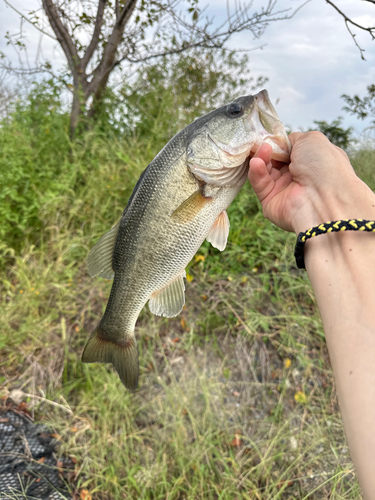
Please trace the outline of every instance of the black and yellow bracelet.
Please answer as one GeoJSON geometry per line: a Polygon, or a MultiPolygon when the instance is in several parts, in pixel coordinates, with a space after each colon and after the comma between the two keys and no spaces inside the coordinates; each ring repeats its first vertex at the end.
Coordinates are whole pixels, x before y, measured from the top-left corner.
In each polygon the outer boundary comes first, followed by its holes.
{"type": "Polygon", "coordinates": [[[297,266],[300,269],[305,269],[304,256],[304,246],[307,240],[318,235],[326,233],[343,231],[348,230],[360,231],[375,232],[375,221],[358,219],[346,219],[324,223],[309,229],[305,232],[299,233],[295,247],[294,254],[297,266]]]}

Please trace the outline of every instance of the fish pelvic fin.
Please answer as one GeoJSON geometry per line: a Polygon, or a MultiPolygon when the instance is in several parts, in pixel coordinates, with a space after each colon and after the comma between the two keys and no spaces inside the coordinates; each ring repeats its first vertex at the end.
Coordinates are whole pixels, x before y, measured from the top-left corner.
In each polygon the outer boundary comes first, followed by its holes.
{"type": "Polygon", "coordinates": [[[213,246],[221,251],[223,251],[226,247],[227,242],[229,233],[229,229],[230,225],[228,215],[225,209],[217,218],[209,233],[205,239],[213,246]]]}
{"type": "Polygon", "coordinates": [[[82,356],[82,362],[87,363],[91,363],[95,362],[102,363],[112,363],[125,387],[131,391],[135,391],[138,385],[139,365],[137,344],[134,336],[130,336],[116,341],[108,340],[100,331],[100,324],[94,331],[84,349],[82,356]]]}

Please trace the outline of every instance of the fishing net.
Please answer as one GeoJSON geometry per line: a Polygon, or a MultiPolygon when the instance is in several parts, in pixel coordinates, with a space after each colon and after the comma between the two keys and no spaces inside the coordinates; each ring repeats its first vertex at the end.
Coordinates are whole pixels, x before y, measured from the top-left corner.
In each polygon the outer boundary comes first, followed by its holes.
{"type": "MultiPolygon", "coordinates": [[[[66,499],[71,500],[71,496],[66,490],[62,476],[61,469],[70,464],[64,463],[64,458],[57,460],[55,453],[58,442],[49,428],[42,424],[35,425],[25,416],[10,409],[0,412],[0,499],[57,500],[66,499]]],[[[70,462],[69,458],[65,462],[70,462]]]]}

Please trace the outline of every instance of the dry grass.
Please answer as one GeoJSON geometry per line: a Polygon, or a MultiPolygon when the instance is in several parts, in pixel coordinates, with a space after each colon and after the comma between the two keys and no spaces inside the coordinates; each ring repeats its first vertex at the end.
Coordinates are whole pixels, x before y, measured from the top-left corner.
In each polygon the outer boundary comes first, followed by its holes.
{"type": "MultiPolygon", "coordinates": [[[[97,499],[143,498],[194,499],[246,499],[359,498],[359,493],[345,440],[321,325],[308,281],[303,273],[277,268],[227,280],[208,280],[202,261],[193,266],[194,281],[187,286],[187,307],[180,316],[171,320],[154,317],[145,309],[139,320],[136,333],[139,342],[141,377],[139,390],[134,394],[127,393],[111,368],[105,365],[81,365],[79,358],[85,340],[99,318],[105,304],[109,285],[101,280],[92,281],[83,276],[73,282],[40,284],[46,279],[42,268],[32,258],[25,261],[33,287],[21,294],[15,289],[8,307],[16,313],[27,292],[32,297],[23,315],[39,314],[23,328],[21,322],[13,325],[18,331],[18,345],[8,345],[8,360],[3,365],[4,386],[10,391],[17,387],[40,398],[23,398],[34,410],[37,419],[52,424],[62,437],[61,452],[77,459],[76,472],[70,486],[73,495],[85,488],[97,499]],[[15,366],[15,357],[24,359],[22,365],[15,366]]],[[[18,276],[22,276],[22,263],[18,263],[18,276]]]]}
{"type": "MultiPolygon", "coordinates": [[[[12,396],[26,402],[37,420],[53,425],[61,437],[61,453],[74,457],[76,464],[69,486],[73,498],[80,498],[82,490],[87,490],[93,499],[265,499],[346,499],[359,499],[360,495],[345,439],[321,321],[306,274],[296,270],[292,258],[294,237],[283,233],[262,218],[255,199],[248,189],[242,191],[229,211],[232,228],[228,249],[221,255],[204,244],[188,271],[194,280],[186,286],[186,307],[179,317],[169,320],[155,317],[145,308],[138,321],[136,331],[140,355],[140,387],[133,395],[126,391],[111,367],[104,365],[84,365],[79,361],[83,346],[102,314],[109,294],[110,283],[87,276],[83,257],[89,249],[88,230],[99,234],[108,224],[108,206],[103,210],[100,200],[92,196],[95,186],[93,181],[90,191],[73,202],[67,198],[61,201],[53,220],[50,214],[39,248],[26,246],[20,256],[8,249],[9,266],[2,275],[0,330],[0,381],[4,398],[12,396]],[[82,229],[90,213],[90,230],[82,229]]],[[[107,166],[99,187],[113,174],[113,167],[107,166]]],[[[115,200],[116,213],[121,209],[119,195],[115,200]]]]}

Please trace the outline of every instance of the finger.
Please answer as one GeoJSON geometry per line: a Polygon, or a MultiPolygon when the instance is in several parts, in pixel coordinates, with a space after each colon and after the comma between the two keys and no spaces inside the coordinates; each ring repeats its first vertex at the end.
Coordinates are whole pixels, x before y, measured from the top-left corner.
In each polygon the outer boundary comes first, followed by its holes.
{"type": "Polygon", "coordinates": [[[280,171],[276,169],[272,169],[272,171],[270,173],[271,178],[275,181],[277,181],[281,176],[282,175],[280,171]]]}
{"type": "Polygon", "coordinates": [[[271,162],[272,152],[272,147],[268,144],[264,143],[259,147],[254,156],[254,158],[260,158],[265,162],[268,173],[271,173],[272,167],[273,166],[271,162]]]}
{"type": "Polygon", "coordinates": [[[283,167],[279,169],[279,171],[282,175],[283,174],[288,171],[289,171],[289,167],[288,165],[284,165],[283,167]]]}
{"type": "Polygon", "coordinates": [[[271,145],[264,143],[266,144],[262,144],[256,152],[254,156],[254,158],[260,158],[264,161],[266,165],[271,162],[272,153],[272,149],[271,145]]]}
{"type": "Polygon", "coordinates": [[[287,164],[284,162],[280,162],[282,161],[272,159],[271,162],[273,167],[277,169],[279,169],[285,166],[287,164]]]}
{"type": "Polygon", "coordinates": [[[289,171],[288,165],[283,164],[285,165],[279,169],[277,169],[273,168],[272,171],[269,172],[271,177],[274,181],[278,180],[279,178],[287,172],[289,171]]]}
{"type": "Polygon", "coordinates": [[[258,157],[259,158],[252,158],[250,161],[249,180],[258,198],[261,202],[272,190],[274,186],[274,181],[271,177],[269,172],[268,172],[266,163],[262,159],[258,157]]]}
{"type": "Polygon", "coordinates": [[[300,137],[304,135],[302,132],[296,132],[289,134],[289,136],[288,137],[292,145],[293,146],[300,137]]]}
{"type": "Polygon", "coordinates": [[[338,151],[349,161],[349,159],[347,153],[341,148],[333,144],[332,144],[336,149],[338,151]]]}

